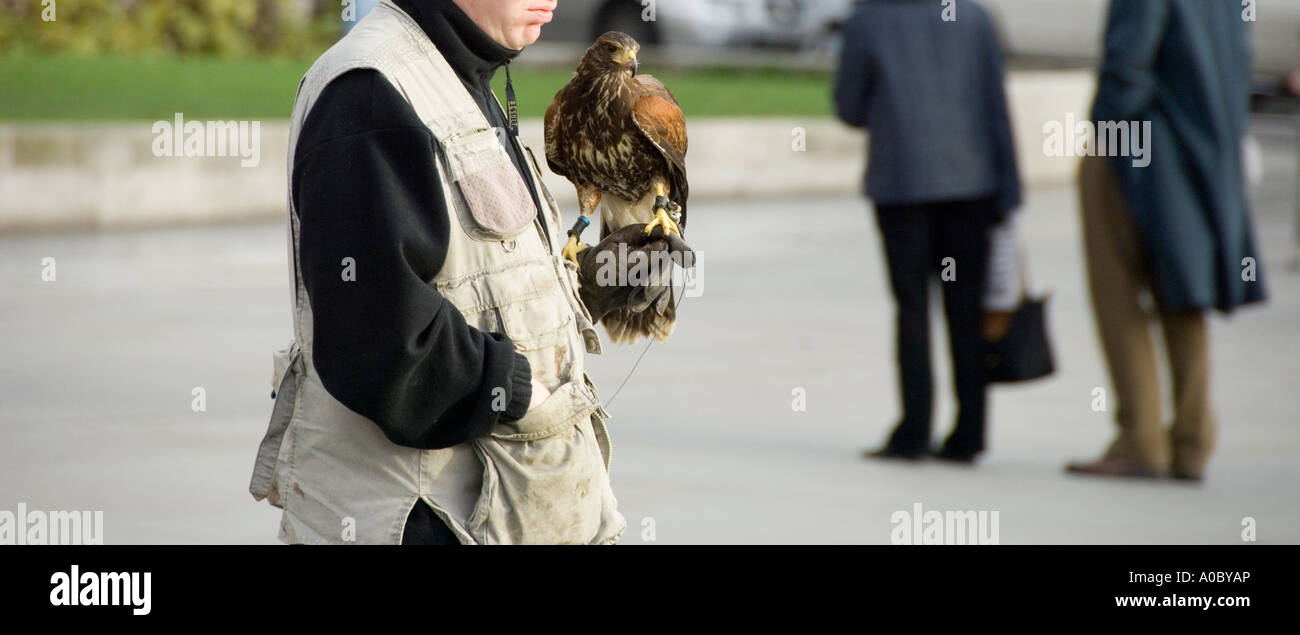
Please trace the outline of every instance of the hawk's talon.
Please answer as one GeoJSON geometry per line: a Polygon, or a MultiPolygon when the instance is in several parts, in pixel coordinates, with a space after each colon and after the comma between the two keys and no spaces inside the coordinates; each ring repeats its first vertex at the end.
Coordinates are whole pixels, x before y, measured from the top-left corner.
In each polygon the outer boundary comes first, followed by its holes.
{"type": "Polygon", "coordinates": [[[577,235],[570,235],[568,241],[561,251],[561,256],[577,265],[578,264],[577,255],[590,246],[579,241],[577,235]]]}
{"type": "MultiPolygon", "coordinates": [[[[661,204],[661,201],[667,201],[666,197],[661,196],[657,198],[655,206],[655,217],[651,222],[646,225],[645,233],[648,235],[652,234],[657,227],[662,227],[665,235],[669,232],[675,233],[681,237],[681,231],[673,217],[668,213],[668,205],[677,205],[670,202],[661,204]]],[[[676,207],[680,210],[680,205],[676,207]]]]}

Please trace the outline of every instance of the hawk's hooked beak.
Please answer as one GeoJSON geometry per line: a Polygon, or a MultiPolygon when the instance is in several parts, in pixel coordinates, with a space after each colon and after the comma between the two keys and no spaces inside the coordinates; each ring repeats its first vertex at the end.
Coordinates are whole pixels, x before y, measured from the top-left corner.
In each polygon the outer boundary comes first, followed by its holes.
{"type": "Polygon", "coordinates": [[[637,58],[633,55],[626,65],[631,71],[632,75],[636,75],[639,65],[637,58]]]}

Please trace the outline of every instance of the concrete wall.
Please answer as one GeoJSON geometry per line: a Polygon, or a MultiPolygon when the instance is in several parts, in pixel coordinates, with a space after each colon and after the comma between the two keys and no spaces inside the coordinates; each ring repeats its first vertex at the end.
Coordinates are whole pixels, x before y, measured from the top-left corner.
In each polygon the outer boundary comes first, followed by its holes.
{"type": "Polygon", "coordinates": [[[67,124],[11,124],[0,126],[0,231],[60,228],[107,228],[207,222],[269,217],[283,213],[285,194],[285,149],[287,145],[287,124],[263,124],[260,129],[261,161],[256,168],[242,168],[238,157],[191,158],[154,156],[151,146],[156,135],[151,130],[152,122],[137,122],[87,125],[67,124]]]}
{"type": "MultiPolygon", "coordinates": [[[[260,127],[260,162],[254,167],[242,167],[239,157],[155,157],[153,121],[95,124],[46,124],[10,123],[0,125],[0,233],[31,230],[120,228],[282,217],[285,208],[287,121],[262,121],[260,127]]],[[[691,142],[688,162],[693,199],[857,193],[865,165],[865,137],[835,121],[817,118],[694,119],[689,122],[691,142]]],[[[1090,73],[1025,72],[1013,74],[1008,86],[1023,176],[1029,184],[1063,183],[1071,177],[1075,159],[1042,155],[1043,122],[1086,115],[1093,80],[1090,73]]],[[[577,204],[572,185],[548,172],[547,185],[568,213],[577,204]]],[[[544,164],[541,121],[521,121],[521,135],[544,164]]]]}

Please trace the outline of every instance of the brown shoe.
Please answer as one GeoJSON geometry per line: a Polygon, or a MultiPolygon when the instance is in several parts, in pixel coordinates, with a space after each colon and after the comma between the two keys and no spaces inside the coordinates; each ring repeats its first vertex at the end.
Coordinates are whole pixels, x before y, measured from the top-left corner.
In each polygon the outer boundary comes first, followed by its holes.
{"type": "Polygon", "coordinates": [[[1200,483],[1204,481],[1204,475],[1200,472],[1176,467],[1171,470],[1170,476],[1175,480],[1196,483],[1200,483]]]}
{"type": "Polygon", "coordinates": [[[1156,478],[1161,475],[1158,471],[1132,460],[1120,458],[1103,458],[1098,460],[1089,462],[1072,462],[1066,465],[1066,471],[1070,473],[1091,475],[1139,478],[1156,478]]]}

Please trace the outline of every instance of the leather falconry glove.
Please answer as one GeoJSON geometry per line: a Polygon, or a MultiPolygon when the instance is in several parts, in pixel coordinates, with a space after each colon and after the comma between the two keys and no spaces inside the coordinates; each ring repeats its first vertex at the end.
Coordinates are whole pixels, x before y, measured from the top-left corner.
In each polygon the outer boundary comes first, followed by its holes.
{"type": "Polygon", "coordinates": [[[646,224],[634,224],[620,228],[595,245],[585,249],[577,255],[578,265],[579,295],[596,323],[609,312],[624,308],[631,308],[636,311],[647,310],[652,303],[661,314],[665,309],[665,303],[672,301],[672,274],[674,267],[681,266],[690,269],[694,267],[695,253],[677,234],[660,232],[649,235],[645,232],[646,224]]]}

